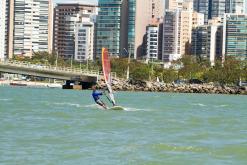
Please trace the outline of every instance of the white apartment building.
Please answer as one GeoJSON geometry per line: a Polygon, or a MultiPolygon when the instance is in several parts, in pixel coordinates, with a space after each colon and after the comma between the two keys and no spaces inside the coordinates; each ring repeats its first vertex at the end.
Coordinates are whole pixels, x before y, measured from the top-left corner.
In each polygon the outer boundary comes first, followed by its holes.
{"type": "Polygon", "coordinates": [[[3,60],[4,60],[5,44],[5,18],[6,0],[1,0],[0,3],[0,61],[3,60]]]}
{"type": "Polygon", "coordinates": [[[197,13],[193,11],[193,5],[192,1],[187,1],[183,3],[182,9],[171,10],[167,10],[165,13],[164,19],[163,36],[162,57],[164,62],[170,62],[181,57],[189,52],[189,49],[191,44],[192,32],[192,28],[201,25],[203,25],[204,21],[204,17],[203,14],[197,13]]]}
{"type": "Polygon", "coordinates": [[[165,0],[165,7],[167,10],[171,10],[182,9],[183,4],[184,0],[165,0]]]}
{"type": "Polygon", "coordinates": [[[20,0],[8,0],[6,7],[8,8],[8,12],[6,12],[6,18],[7,26],[5,42],[6,42],[6,49],[5,51],[8,58],[12,58],[14,54],[15,55],[32,56],[33,52],[41,51],[45,51],[52,52],[52,18],[53,14],[52,4],[51,0],[24,0],[26,1],[20,0]]]}
{"type": "Polygon", "coordinates": [[[94,5],[89,5],[85,4],[75,3],[71,2],[73,3],[60,3],[55,7],[54,22],[54,51],[56,51],[57,52],[59,56],[63,57],[65,59],[75,59],[79,61],[83,60],[85,56],[83,55],[78,54],[78,53],[82,53],[81,51],[77,52],[74,51],[77,50],[81,49],[79,44],[79,48],[75,48],[77,47],[76,43],[80,42],[80,44],[85,41],[78,41],[82,39],[82,36],[78,37],[78,32],[81,36],[82,35],[80,31],[83,31],[84,25],[86,25],[89,23],[95,23],[96,19],[96,16],[98,12],[98,7],[94,5]]]}
{"type": "Polygon", "coordinates": [[[157,60],[158,58],[158,50],[159,46],[158,48],[159,36],[159,27],[156,25],[151,25],[147,27],[147,44],[146,42],[147,46],[146,51],[147,51],[146,54],[147,54],[146,58],[149,60],[153,59],[157,60]]]}
{"type": "Polygon", "coordinates": [[[180,40],[180,54],[183,55],[188,54],[190,50],[189,49],[189,48],[191,44],[192,32],[192,28],[195,27],[199,26],[204,24],[204,15],[193,11],[193,2],[191,1],[184,1],[182,7],[181,14],[179,19],[180,23],[180,32],[179,34],[181,35],[180,40]]]}
{"type": "Polygon", "coordinates": [[[94,50],[94,23],[89,21],[87,22],[76,23],[75,38],[75,60],[81,62],[89,60],[93,60],[94,50]]]}

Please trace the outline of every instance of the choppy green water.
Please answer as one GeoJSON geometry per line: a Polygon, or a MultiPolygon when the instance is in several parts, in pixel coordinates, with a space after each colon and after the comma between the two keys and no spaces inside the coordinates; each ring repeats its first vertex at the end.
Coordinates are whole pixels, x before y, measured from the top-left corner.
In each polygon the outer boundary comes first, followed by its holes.
{"type": "Polygon", "coordinates": [[[119,103],[128,109],[125,111],[107,111],[99,110],[92,101],[90,91],[72,91],[45,89],[0,88],[0,164],[7,165],[42,165],[46,164],[53,165],[76,165],[80,164],[87,165],[181,165],[200,165],[208,164],[213,165],[240,164],[247,165],[247,96],[210,95],[178,94],[152,93],[126,93],[122,92],[115,94],[119,103]]]}

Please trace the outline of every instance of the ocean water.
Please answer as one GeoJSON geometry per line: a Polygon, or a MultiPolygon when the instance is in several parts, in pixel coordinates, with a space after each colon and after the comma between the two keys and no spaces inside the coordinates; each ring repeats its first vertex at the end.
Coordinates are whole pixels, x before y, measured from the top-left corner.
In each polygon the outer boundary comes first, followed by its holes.
{"type": "Polygon", "coordinates": [[[119,105],[126,107],[124,111],[104,111],[94,104],[91,97],[91,91],[78,91],[51,89],[36,89],[20,88],[0,87],[0,165],[101,165],[214,165],[247,165],[247,96],[188,94],[154,93],[132,92],[116,92],[116,99],[119,105]]]}

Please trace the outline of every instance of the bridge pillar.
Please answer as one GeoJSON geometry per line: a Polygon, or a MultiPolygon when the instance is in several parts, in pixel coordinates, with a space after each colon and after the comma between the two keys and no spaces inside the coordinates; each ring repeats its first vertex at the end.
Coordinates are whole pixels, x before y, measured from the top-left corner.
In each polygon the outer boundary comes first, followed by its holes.
{"type": "Polygon", "coordinates": [[[91,88],[94,83],[84,82],[71,80],[67,80],[65,84],[63,85],[63,89],[71,89],[80,90],[87,89],[91,88]]]}

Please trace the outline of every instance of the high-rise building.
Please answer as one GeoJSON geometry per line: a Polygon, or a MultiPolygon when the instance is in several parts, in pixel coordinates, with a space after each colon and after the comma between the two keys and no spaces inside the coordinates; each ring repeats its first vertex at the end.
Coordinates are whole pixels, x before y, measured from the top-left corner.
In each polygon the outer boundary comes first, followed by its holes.
{"type": "Polygon", "coordinates": [[[128,41],[126,42],[124,42],[122,48],[121,46],[121,50],[123,48],[127,48],[129,52],[133,57],[135,53],[135,33],[136,17],[136,0],[129,0],[127,4],[127,8],[128,12],[127,17],[128,15],[127,24],[128,22],[127,33],[127,37],[128,35],[127,39],[125,38],[123,38],[124,41],[128,41]]]}
{"type": "Polygon", "coordinates": [[[128,35],[128,40],[125,42],[128,49],[132,56],[136,58],[138,58],[142,56],[146,53],[145,51],[144,44],[145,46],[144,40],[146,32],[146,27],[150,24],[157,22],[163,17],[164,8],[163,1],[161,0],[129,0],[128,3],[128,32],[127,37],[128,35]]]}
{"type": "Polygon", "coordinates": [[[221,58],[222,56],[222,47],[223,29],[223,25],[221,21],[221,18],[215,18],[212,20],[210,20],[208,25],[203,25],[193,28],[192,39],[192,46],[191,51],[192,55],[193,55],[201,59],[204,59],[209,60],[212,66],[215,64],[215,60],[221,58]]]}
{"type": "Polygon", "coordinates": [[[246,12],[246,2],[247,4],[246,0],[225,0],[226,6],[226,12],[224,13],[235,13],[242,14],[246,12]]]}
{"type": "Polygon", "coordinates": [[[165,0],[165,9],[168,10],[172,10],[181,9],[184,1],[187,1],[185,0],[165,0]]]}
{"type": "Polygon", "coordinates": [[[158,48],[159,42],[159,29],[158,25],[150,25],[148,26],[147,27],[147,40],[146,47],[147,45],[146,52],[146,59],[153,59],[157,60],[158,58],[159,49],[158,51],[159,46],[158,48]]]}
{"type": "Polygon", "coordinates": [[[5,46],[5,15],[6,9],[5,11],[6,5],[6,0],[1,0],[0,5],[0,61],[3,60],[4,60],[5,56],[4,57],[5,52],[4,54],[5,46]]]}
{"type": "Polygon", "coordinates": [[[164,0],[164,10],[168,10],[169,8],[169,0],[164,0]]]}
{"type": "Polygon", "coordinates": [[[171,61],[186,54],[190,54],[190,49],[192,32],[192,28],[196,26],[203,25],[204,21],[204,15],[193,11],[193,5],[191,1],[183,2],[183,6],[181,10],[180,9],[174,10],[170,10],[165,12],[164,20],[163,41],[163,50],[162,52],[163,56],[163,60],[167,62],[171,61]]]}
{"type": "Polygon", "coordinates": [[[225,58],[227,56],[232,56],[241,59],[247,59],[247,15],[245,14],[225,14],[223,27],[223,58],[225,58]]]}
{"type": "Polygon", "coordinates": [[[120,54],[120,37],[121,31],[120,33],[121,25],[121,20],[122,4],[122,0],[99,0],[98,3],[99,8],[99,12],[97,18],[97,27],[96,32],[97,30],[96,45],[96,56],[100,56],[102,51],[102,47],[108,48],[109,53],[110,55],[119,56],[120,54]]]}
{"type": "Polygon", "coordinates": [[[179,20],[180,16],[180,11],[178,10],[167,10],[165,13],[164,18],[163,33],[163,37],[162,56],[162,60],[166,62],[169,62],[173,60],[174,59],[173,56],[181,56],[180,51],[180,34],[179,36],[180,26],[179,20]]]}
{"type": "Polygon", "coordinates": [[[14,32],[14,6],[15,0],[6,0],[6,4],[5,25],[5,41],[4,45],[5,49],[4,48],[5,53],[4,54],[6,58],[12,58],[13,56],[13,44],[14,36],[13,38],[14,32]]]}
{"type": "Polygon", "coordinates": [[[42,51],[46,51],[51,52],[52,48],[52,8],[52,4],[51,0],[21,1],[23,0],[8,0],[6,3],[6,21],[5,52],[8,58],[12,58],[13,55],[17,55],[32,56],[33,52],[42,51]]]}
{"type": "Polygon", "coordinates": [[[162,60],[162,54],[163,40],[163,28],[164,24],[163,20],[164,19],[160,20],[159,26],[159,30],[157,31],[159,31],[158,38],[158,60],[162,60]]]}
{"type": "Polygon", "coordinates": [[[223,18],[225,13],[242,13],[246,12],[246,7],[247,3],[246,0],[194,0],[194,10],[205,15],[205,24],[206,24],[209,22],[207,21],[216,17],[220,17],[223,18]]]}
{"type": "Polygon", "coordinates": [[[208,19],[212,18],[211,17],[212,5],[212,0],[194,0],[193,3],[194,9],[196,12],[204,14],[204,19],[206,21],[204,21],[206,25],[208,23],[208,19]]]}
{"type": "Polygon", "coordinates": [[[168,10],[173,10],[177,9],[177,2],[176,1],[178,0],[165,0],[165,9],[168,10]]]}
{"type": "Polygon", "coordinates": [[[164,6],[162,0],[99,0],[99,13],[97,21],[97,45],[96,43],[97,50],[97,55],[101,54],[101,47],[108,47],[110,55],[121,55],[124,49],[127,49],[130,54],[135,58],[140,57],[146,54],[145,49],[145,43],[146,27],[153,22],[157,21],[163,16],[164,6]]]}
{"type": "Polygon", "coordinates": [[[180,24],[180,34],[179,32],[180,38],[180,53],[181,55],[190,54],[190,49],[192,32],[192,28],[196,26],[203,25],[204,23],[204,15],[193,11],[193,2],[191,1],[186,1],[184,2],[183,3],[181,13],[179,20],[180,24]]]}
{"type": "Polygon", "coordinates": [[[93,5],[74,3],[66,3],[64,4],[60,3],[55,7],[54,30],[54,43],[53,47],[54,51],[58,53],[58,55],[64,58],[65,59],[74,59],[75,57],[75,39],[76,27],[77,23],[80,23],[84,21],[82,20],[86,18],[88,19],[95,16],[97,13],[97,6],[93,5]]]}
{"type": "Polygon", "coordinates": [[[89,60],[93,60],[94,50],[94,22],[93,22],[89,20],[85,20],[85,22],[78,23],[76,24],[75,41],[75,60],[81,62],[89,60]]]}
{"type": "Polygon", "coordinates": [[[226,5],[225,1],[227,0],[211,0],[210,2],[209,0],[209,4],[212,6],[209,6],[210,8],[209,10],[210,12],[210,9],[211,9],[211,12],[208,13],[210,14],[209,15],[208,19],[212,19],[217,17],[221,17],[222,19],[224,16],[225,11],[226,13],[226,5]]]}
{"type": "Polygon", "coordinates": [[[200,13],[204,13],[205,23],[206,25],[210,19],[217,17],[223,17],[226,10],[226,5],[225,0],[194,0],[194,10],[200,13]]]}
{"type": "Polygon", "coordinates": [[[204,24],[204,14],[196,12],[193,12],[192,18],[193,16],[192,25],[193,23],[192,27],[194,27],[199,26],[204,24]]]}

